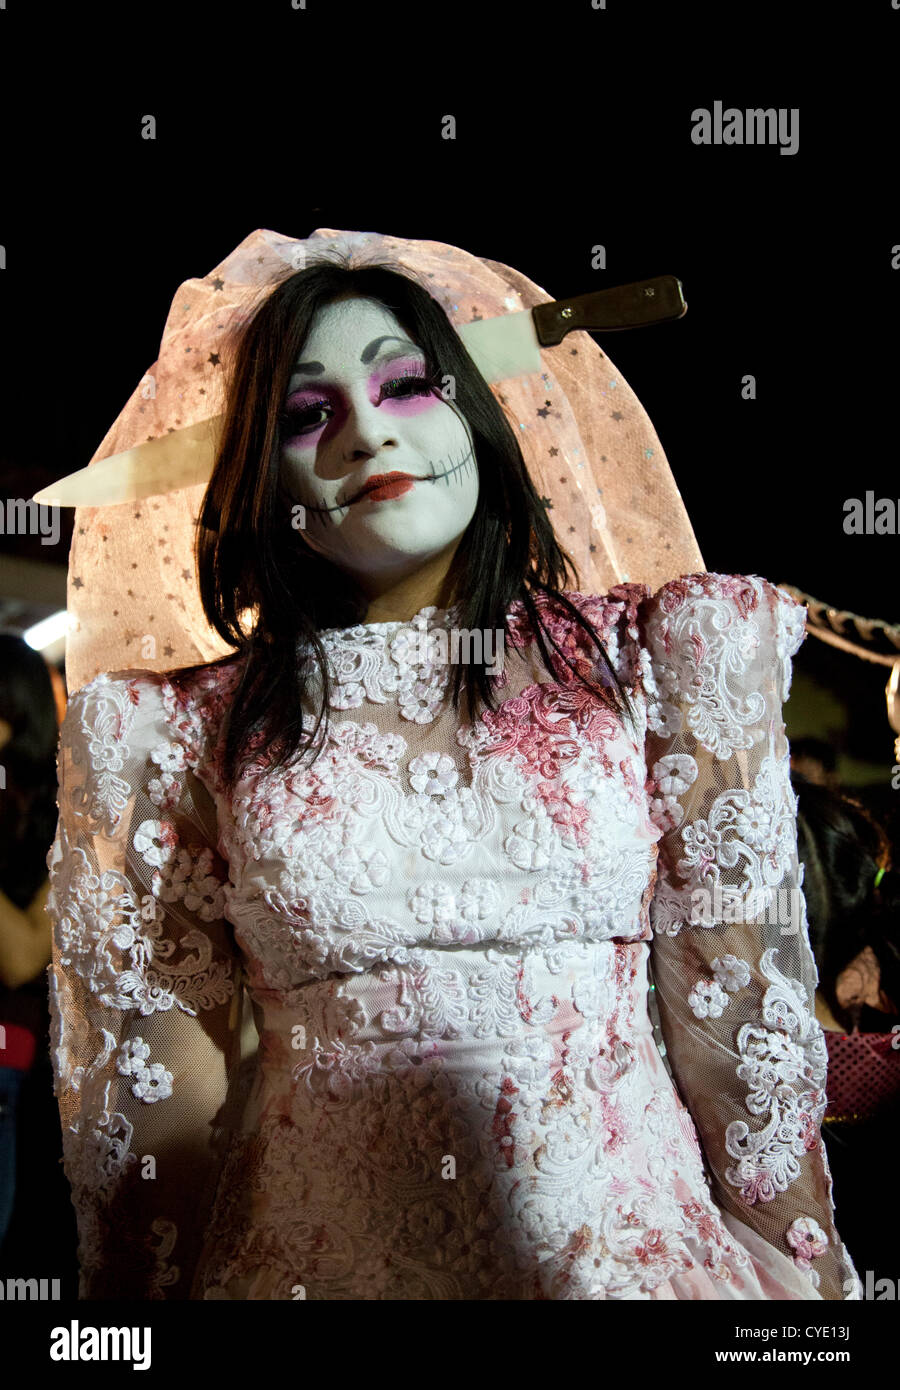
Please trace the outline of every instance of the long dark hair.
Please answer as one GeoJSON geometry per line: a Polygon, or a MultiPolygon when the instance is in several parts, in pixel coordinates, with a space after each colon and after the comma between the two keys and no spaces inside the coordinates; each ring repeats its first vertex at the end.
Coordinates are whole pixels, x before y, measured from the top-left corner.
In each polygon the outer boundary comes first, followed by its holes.
{"type": "MultiPolygon", "coordinates": [[[[532,595],[539,592],[571,615],[597,647],[597,681],[559,653],[576,675],[622,717],[634,718],[631,703],[610,664],[598,632],[560,590],[579,578],[573,561],[561,547],[529,476],[515,433],[445,313],[426,286],[389,261],[353,265],[353,257],[335,252],[298,271],[288,271],[250,312],[224,348],[228,377],[223,429],[214,468],[198,519],[196,554],[201,599],[209,624],[245,658],[231,701],[223,752],[223,772],[230,787],[251,733],[275,764],[285,764],[299,748],[313,749],[331,700],[327,662],[319,631],[364,622],[369,600],[350,576],[310,548],[291,524],[291,504],[280,484],[282,409],[291,374],[319,309],[347,294],[372,299],[386,307],[423,351],[435,395],[440,377],[448,373],[455,380],[455,406],[472,432],[479,474],[478,507],[457,548],[444,590],[461,606],[459,625],[466,630],[508,630],[506,616],[513,599],[521,599],[547,669],[553,672],[544,634],[560,649],[541,621],[532,595]],[[312,660],[316,661],[323,697],[314,728],[304,743],[302,707],[312,660]],[[306,655],[298,661],[298,644],[304,642],[306,655]]],[[[480,700],[494,710],[493,690],[483,663],[453,664],[452,699],[457,711],[463,679],[470,713],[480,700]]]]}
{"type": "Polygon", "coordinates": [[[0,887],[18,908],[26,909],[48,876],[46,860],[55,832],[58,813],[56,763],[58,736],[57,710],[50,672],[43,657],[17,635],[0,633],[0,717],[12,726],[11,738],[0,750],[6,788],[0,791],[0,887]]]}
{"type": "Polygon", "coordinates": [[[819,971],[819,986],[835,1019],[847,1030],[884,1031],[886,1016],[860,1003],[841,1006],[835,993],[840,973],[869,945],[879,963],[881,989],[892,1004],[891,1018],[900,1015],[900,950],[898,946],[898,874],[886,864],[891,847],[883,830],[864,807],[851,797],[791,774],[791,780],[797,799],[798,856],[805,867],[803,891],[807,906],[810,941],[819,971]],[[875,883],[879,867],[886,868],[878,889],[875,883]]]}

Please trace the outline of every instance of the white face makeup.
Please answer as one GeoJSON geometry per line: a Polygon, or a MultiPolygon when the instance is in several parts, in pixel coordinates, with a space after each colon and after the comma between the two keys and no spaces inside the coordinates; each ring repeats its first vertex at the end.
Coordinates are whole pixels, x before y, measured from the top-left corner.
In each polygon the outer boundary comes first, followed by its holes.
{"type": "Polygon", "coordinates": [[[478,496],[478,476],[471,431],[455,410],[425,383],[426,358],[390,312],[375,300],[353,298],[325,305],[317,315],[292,376],[282,408],[281,486],[305,508],[304,542],[362,581],[384,582],[410,574],[461,537],[474,514],[478,496]],[[375,491],[362,491],[374,476],[407,474],[375,491]]]}

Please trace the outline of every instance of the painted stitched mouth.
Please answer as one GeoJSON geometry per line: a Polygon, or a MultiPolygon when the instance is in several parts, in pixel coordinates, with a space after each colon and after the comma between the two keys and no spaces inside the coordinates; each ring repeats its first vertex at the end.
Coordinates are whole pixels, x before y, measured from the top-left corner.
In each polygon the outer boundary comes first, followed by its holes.
{"type": "MultiPolygon", "coordinates": [[[[436,483],[443,480],[448,488],[452,478],[461,472],[470,462],[474,464],[474,448],[468,447],[464,453],[448,468],[438,473],[434,471],[434,460],[428,461],[433,472],[421,478],[408,474],[401,475],[419,481],[436,483]]],[[[350,506],[364,493],[360,493],[346,502],[330,506],[323,504],[306,504],[305,510],[323,521],[332,513],[349,511],[350,506]]],[[[397,480],[397,473],[385,475],[376,475],[386,481],[397,480]]],[[[365,487],[370,488],[374,480],[370,478],[365,487]]]]}
{"type": "Polygon", "coordinates": [[[363,498],[371,492],[393,484],[405,481],[413,482],[424,480],[420,477],[404,472],[395,471],[388,473],[372,475],[358,492],[350,500],[348,506],[363,498]]]}

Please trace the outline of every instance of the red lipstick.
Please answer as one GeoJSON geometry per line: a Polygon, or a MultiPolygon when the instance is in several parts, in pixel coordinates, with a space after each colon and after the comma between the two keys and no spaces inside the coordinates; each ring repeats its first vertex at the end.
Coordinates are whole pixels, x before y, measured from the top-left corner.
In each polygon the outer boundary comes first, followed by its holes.
{"type": "Polygon", "coordinates": [[[385,474],[377,474],[368,479],[363,488],[353,501],[367,499],[374,500],[387,500],[401,496],[411,489],[415,481],[420,481],[416,476],[401,472],[393,472],[385,474]]]}

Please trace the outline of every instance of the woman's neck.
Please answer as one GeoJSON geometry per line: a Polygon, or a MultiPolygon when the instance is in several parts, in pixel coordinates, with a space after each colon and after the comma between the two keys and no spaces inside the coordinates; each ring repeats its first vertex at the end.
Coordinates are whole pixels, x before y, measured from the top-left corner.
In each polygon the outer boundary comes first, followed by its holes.
{"type": "Polygon", "coordinates": [[[433,605],[439,608],[449,608],[453,598],[449,570],[458,544],[457,540],[451,547],[435,556],[413,573],[405,576],[376,594],[370,594],[365,623],[408,621],[425,607],[433,605]]]}

